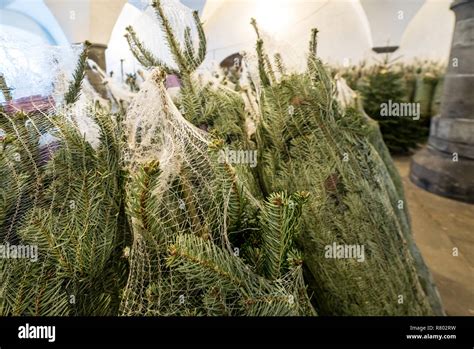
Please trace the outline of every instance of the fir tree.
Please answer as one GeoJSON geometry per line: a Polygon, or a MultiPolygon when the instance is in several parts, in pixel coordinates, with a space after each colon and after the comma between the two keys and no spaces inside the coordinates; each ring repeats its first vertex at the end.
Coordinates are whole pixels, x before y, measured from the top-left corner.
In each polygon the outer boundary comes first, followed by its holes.
{"type": "Polygon", "coordinates": [[[114,315],[118,311],[120,287],[123,287],[126,266],[119,257],[124,243],[123,220],[120,216],[123,197],[121,188],[120,139],[111,115],[104,111],[96,111],[93,116],[100,128],[101,142],[97,149],[92,148],[74,126],[61,115],[45,115],[41,113],[17,113],[12,115],[4,113],[0,114],[0,128],[6,131],[7,137],[0,152],[2,199],[0,203],[0,220],[2,227],[1,243],[19,246],[37,246],[37,260],[21,259],[0,259],[0,276],[2,283],[0,290],[0,314],[6,315],[114,315]],[[48,139],[53,140],[45,145],[43,140],[48,139]]]}
{"type": "Polygon", "coordinates": [[[428,298],[421,284],[424,280],[418,274],[410,250],[406,245],[405,233],[394,203],[398,193],[383,161],[368,139],[368,130],[366,122],[356,110],[341,110],[334,98],[332,80],[315,54],[316,42],[313,34],[307,72],[303,74],[288,74],[275,83],[271,82],[261,41],[257,41],[262,89],[261,101],[261,118],[258,128],[258,142],[260,157],[260,176],[268,192],[285,188],[290,191],[307,190],[310,194],[308,209],[304,211],[302,230],[299,240],[307,273],[305,278],[313,295],[312,301],[319,313],[327,315],[397,315],[432,314],[431,300],[434,304],[440,300],[428,298]],[[360,263],[352,259],[334,260],[325,258],[324,249],[335,243],[365,245],[367,254],[365,262],[360,263]],[[403,304],[397,303],[398,295],[403,295],[403,304]]]}
{"type": "Polygon", "coordinates": [[[374,72],[365,78],[360,89],[363,100],[364,109],[372,118],[378,121],[386,144],[392,153],[406,153],[415,148],[426,139],[427,129],[421,126],[421,120],[413,120],[413,116],[409,115],[403,116],[389,116],[381,114],[382,105],[390,103],[398,104],[406,102],[405,98],[406,92],[404,88],[402,72],[396,72],[383,65],[374,69],[374,72]]]}
{"type": "MultiPolygon", "coordinates": [[[[158,133],[142,134],[132,157],[132,165],[144,156],[139,150],[144,138],[157,146],[155,156],[134,170],[128,184],[129,210],[134,238],[131,256],[131,271],[121,310],[123,314],[177,315],[314,315],[306,293],[299,253],[294,245],[298,230],[298,221],[306,195],[298,193],[288,197],[284,190],[262,204],[257,198],[259,191],[253,180],[253,174],[244,166],[235,167],[219,158],[226,146],[249,151],[250,140],[245,125],[245,106],[239,94],[228,89],[208,85],[202,86],[192,74],[205,57],[205,39],[199,18],[193,14],[197,28],[199,43],[198,53],[194,52],[189,28],[185,29],[184,47],[179,43],[166,17],[160,1],[153,4],[178,70],[171,71],[156,59],[148,59],[147,67],[153,70],[153,77],[145,86],[148,103],[157,102],[155,107],[147,106],[148,113],[159,112],[146,122],[140,101],[130,107],[126,122],[131,126],[130,134],[135,134],[135,120],[141,119],[140,130],[157,130],[158,133]],[[167,97],[163,84],[164,74],[177,74],[183,83],[175,106],[167,97]],[[172,154],[172,163],[161,163],[156,161],[163,152],[172,154]],[[145,275],[141,270],[153,260],[145,275]],[[191,124],[184,122],[183,115],[191,124]]],[[[138,60],[149,55],[136,35],[129,29],[130,40],[141,45],[135,52],[138,60]]]]}
{"type": "MultiPolygon", "coordinates": [[[[173,69],[156,58],[129,27],[128,40],[137,59],[151,71],[128,110],[114,114],[97,107],[89,111],[100,132],[98,146],[91,146],[68,116],[55,112],[1,112],[0,127],[3,133],[0,155],[0,242],[38,246],[38,261],[0,259],[0,315],[316,315],[315,307],[321,314],[396,314],[423,315],[432,313],[417,272],[402,215],[394,208],[400,196],[377,149],[371,144],[367,120],[354,109],[342,110],[334,98],[333,82],[316,56],[317,32],[313,31],[307,73],[288,75],[278,54],[272,63],[255,24],[262,91],[259,96],[258,131],[254,141],[245,126],[247,109],[240,93],[199,83],[193,74],[205,56],[205,39],[197,13],[193,13],[199,44],[196,50],[189,27],[184,32],[184,44],[179,43],[159,0],[153,4],[178,69],[173,69]],[[363,244],[367,250],[366,261],[324,259],[323,248],[333,242],[363,244]],[[260,161],[255,171],[222,158],[222,152],[228,146],[252,150],[256,141],[260,161]],[[167,74],[176,74],[182,81],[182,89],[175,103],[168,94],[164,84],[167,74]]],[[[81,58],[65,100],[69,105],[77,101],[85,69],[81,58]]]]}

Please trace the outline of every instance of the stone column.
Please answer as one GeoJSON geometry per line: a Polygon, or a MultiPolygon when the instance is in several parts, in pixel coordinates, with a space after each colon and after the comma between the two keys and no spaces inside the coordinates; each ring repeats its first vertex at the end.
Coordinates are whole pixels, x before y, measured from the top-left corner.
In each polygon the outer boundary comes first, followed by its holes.
{"type": "MultiPolygon", "coordinates": [[[[95,62],[96,62],[99,67],[106,73],[106,64],[105,51],[107,48],[107,46],[103,44],[92,43],[89,49],[89,58],[95,62]]],[[[103,85],[102,80],[99,74],[89,68],[87,68],[86,72],[88,80],[94,88],[103,98],[107,98],[107,88],[103,85]]]]}
{"type": "Polygon", "coordinates": [[[418,152],[412,159],[410,178],[415,184],[433,193],[466,202],[474,203],[474,0],[456,0],[450,5],[456,16],[456,20],[449,62],[444,82],[443,94],[440,114],[432,119],[429,139],[427,147],[418,152]]]}

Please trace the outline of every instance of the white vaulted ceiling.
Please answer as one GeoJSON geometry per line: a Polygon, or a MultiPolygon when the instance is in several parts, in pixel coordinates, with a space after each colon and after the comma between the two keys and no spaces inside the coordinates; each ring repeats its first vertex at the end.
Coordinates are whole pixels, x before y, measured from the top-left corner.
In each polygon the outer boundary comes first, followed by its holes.
{"type": "Polygon", "coordinates": [[[319,30],[319,53],[322,58],[336,64],[353,63],[376,56],[372,49],[381,46],[399,46],[395,54],[408,59],[414,56],[442,60],[447,59],[454,25],[454,14],[448,9],[452,0],[207,0],[203,13],[203,17],[209,41],[209,55],[218,61],[232,53],[253,48],[255,41],[255,35],[249,23],[251,17],[255,17],[264,31],[281,42],[288,51],[297,52],[306,52],[310,29],[316,26],[319,30]]]}
{"type": "MultiPolygon", "coordinates": [[[[256,17],[262,29],[275,40],[268,44],[281,51],[295,64],[302,64],[308,43],[310,29],[316,26],[319,30],[318,53],[325,60],[335,64],[349,64],[377,57],[372,48],[386,45],[399,47],[395,53],[407,59],[417,58],[447,59],[454,25],[454,14],[449,10],[450,0],[206,0],[180,0],[186,5],[201,12],[208,41],[208,61],[220,61],[229,55],[242,50],[254,51],[255,35],[249,23],[251,17],[256,17]]],[[[0,3],[0,25],[18,28],[43,38],[45,42],[62,45],[87,40],[97,43],[108,44],[111,49],[108,56],[115,64],[125,57],[128,49],[123,38],[124,26],[131,23],[148,4],[147,0],[3,0],[0,3]],[[123,6],[129,1],[128,7],[123,6]]],[[[127,70],[134,69],[135,62],[127,55],[127,70]]]]}

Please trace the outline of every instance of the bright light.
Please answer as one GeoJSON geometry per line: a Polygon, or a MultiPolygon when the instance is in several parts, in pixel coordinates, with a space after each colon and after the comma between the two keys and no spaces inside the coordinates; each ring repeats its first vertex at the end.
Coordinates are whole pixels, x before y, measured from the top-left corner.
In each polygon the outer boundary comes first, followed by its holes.
{"type": "Polygon", "coordinates": [[[272,34],[276,34],[282,30],[287,31],[294,18],[293,8],[291,5],[291,1],[287,0],[256,0],[255,15],[258,25],[265,31],[272,34]]]}

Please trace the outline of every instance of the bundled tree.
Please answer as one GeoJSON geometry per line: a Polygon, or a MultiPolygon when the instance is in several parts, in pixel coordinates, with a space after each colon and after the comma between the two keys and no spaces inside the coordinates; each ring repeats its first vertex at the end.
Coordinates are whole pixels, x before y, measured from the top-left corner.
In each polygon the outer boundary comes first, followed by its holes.
{"type": "Polygon", "coordinates": [[[360,92],[363,100],[364,109],[373,119],[377,120],[379,124],[386,143],[392,153],[406,153],[415,148],[421,143],[426,140],[428,130],[420,119],[421,115],[385,115],[383,111],[391,105],[398,105],[409,102],[405,100],[406,92],[402,73],[395,71],[385,65],[381,65],[374,68],[372,74],[366,76],[360,88],[360,92]]]}
{"type": "Polygon", "coordinates": [[[426,267],[415,262],[408,246],[413,244],[398,212],[399,195],[383,161],[368,139],[368,124],[356,110],[350,109],[342,110],[335,101],[333,83],[315,54],[317,32],[313,30],[307,72],[303,74],[288,74],[279,79],[275,79],[271,63],[257,29],[257,47],[261,92],[261,118],[258,128],[259,170],[261,182],[267,193],[284,187],[288,190],[306,190],[311,193],[307,209],[303,213],[303,223],[299,243],[302,249],[307,273],[305,275],[313,296],[312,300],[319,314],[332,315],[424,315],[442,312],[436,291],[425,273],[426,267]],[[358,261],[341,253],[347,245],[365,248],[365,259],[358,261]]]}
{"type": "Polygon", "coordinates": [[[224,142],[212,139],[206,133],[185,120],[167,94],[163,83],[164,77],[159,70],[153,70],[152,79],[146,82],[127,114],[126,127],[130,147],[129,162],[129,178],[127,186],[128,208],[134,239],[131,254],[129,279],[124,295],[121,313],[127,315],[308,315],[315,314],[308,300],[302,277],[301,260],[293,242],[299,226],[298,221],[307,194],[299,193],[288,196],[284,193],[274,194],[263,206],[248,192],[230,164],[217,158],[224,142]]]}
{"type": "Polygon", "coordinates": [[[365,111],[374,119],[379,122],[384,140],[392,154],[401,154],[408,153],[417,148],[419,144],[426,142],[428,135],[431,117],[435,115],[439,108],[442,85],[442,69],[439,63],[426,61],[422,62],[416,61],[410,64],[390,62],[388,56],[378,64],[368,67],[364,62],[358,65],[334,70],[335,72],[346,79],[350,87],[360,93],[365,111]],[[419,115],[385,115],[384,108],[390,104],[414,103],[414,109],[418,112],[419,107],[419,115]]]}
{"type": "MultiPolygon", "coordinates": [[[[100,143],[97,148],[93,148],[70,119],[55,109],[52,99],[44,99],[40,105],[37,99],[32,102],[28,100],[10,102],[0,114],[0,128],[5,134],[0,147],[0,242],[6,250],[16,252],[7,259],[0,259],[0,315],[22,315],[112,315],[117,313],[119,304],[119,292],[126,279],[126,265],[120,255],[125,242],[123,211],[123,201],[121,155],[121,141],[117,127],[121,123],[103,109],[90,112],[100,129],[100,143]],[[19,251],[28,252],[28,256],[21,256],[19,251]]],[[[80,59],[79,64],[65,99],[69,104],[77,101],[84,72],[86,49],[80,59]]]]}
{"type": "Polygon", "coordinates": [[[194,77],[193,73],[203,60],[206,49],[202,27],[196,11],[193,15],[199,42],[199,50],[195,53],[191,27],[184,30],[184,45],[180,43],[166,15],[166,7],[173,4],[154,0],[153,5],[175,62],[176,69],[155,58],[129,27],[127,37],[134,53],[140,62],[152,71],[151,77],[143,86],[127,114],[126,127],[130,151],[129,173],[131,173],[127,186],[129,200],[128,211],[131,218],[134,240],[131,252],[131,270],[121,309],[121,314],[176,315],[311,315],[315,313],[309,302],[302,276],[301,257],[293,242],[299,231],[299,217],[306,198],[305,192],[288,195],[283,190],[262,203],[255,198],[256,191],[251,171],[244,165],[233,167],[223,154],[227,145],[253,152],[245,126],[245,106],[238,93],[228,89],[202,85],[194,77]],[[171,73],[182,82],[180,93],[174,103],[167,94],[164,83],[171,73]]]}

